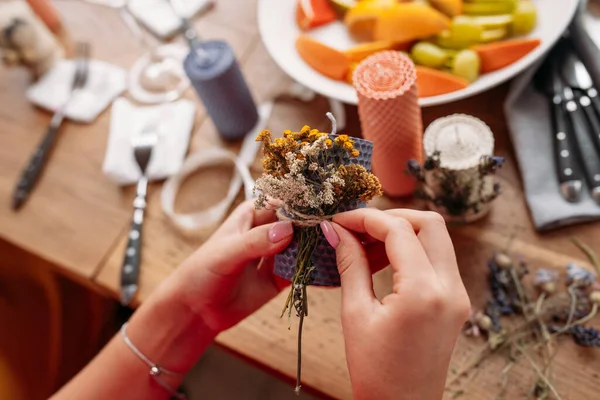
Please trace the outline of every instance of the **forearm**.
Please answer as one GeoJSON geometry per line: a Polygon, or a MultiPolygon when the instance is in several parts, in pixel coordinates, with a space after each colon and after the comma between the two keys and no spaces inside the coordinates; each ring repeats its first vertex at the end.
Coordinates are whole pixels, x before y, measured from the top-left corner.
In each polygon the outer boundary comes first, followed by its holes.
{"type": "MultiPolygon", "coordinates": [[[[195,364],[205,349],[212,342],[214,335],[203,323],[201,319],[197,317],[177,299],[176,286],[168,282],[166,286],[160,287],[154,295],[137,310],[128,323],[127,333],[133,344],[153,362],[166,369],[184,374],[195,364]]],[[[116,398],[139,399],[168,399],[170,394],[149,376],[149,367],[134,354],[118,333],[93,361],[51,399],[54,400],[78,399],[85,398],[91,400],[116,398]]],[[[177,388],[183,378],[161,375],[161,377],[170,387],[177,388]]]]}

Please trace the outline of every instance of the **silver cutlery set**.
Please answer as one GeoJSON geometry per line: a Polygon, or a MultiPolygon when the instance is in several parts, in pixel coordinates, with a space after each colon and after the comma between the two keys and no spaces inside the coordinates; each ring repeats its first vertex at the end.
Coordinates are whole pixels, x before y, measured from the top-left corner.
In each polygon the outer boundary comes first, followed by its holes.
{"type": "Polygon", "coordinates": [[[554,48],[536,74],[534,81],[536,89],[545,95],[549,100],[553,123],[554,154],[557,170],[557,176],[562,196],[569,202],[580,202],[582,192],[587,188],[594,201],[600,205],[600,99],[589,73],[577,54],[569,39],[563,38],[554,48]]]}

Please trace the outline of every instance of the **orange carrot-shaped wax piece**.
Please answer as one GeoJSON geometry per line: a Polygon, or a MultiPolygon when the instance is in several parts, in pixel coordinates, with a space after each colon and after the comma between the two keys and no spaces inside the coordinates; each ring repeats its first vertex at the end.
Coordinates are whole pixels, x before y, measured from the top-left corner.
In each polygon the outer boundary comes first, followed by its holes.
{"type": "Polygon", "coordinates": [[[478,53],[481,60],[481,73],[492,72],[507,66],[522,58],[534,49],[541,43],[540,39],[517,39],[476,45],[471,48],[478,53]]]}
{"type": "Polygon", "coordinates": [[[417,81],[418,93],[420,98],[434,96],[448,93],[466,88],[469,85],[468,81],[462,78],[440,70],[422,66],[416,66],[417,81]]]}
{"type": "Polygon", "coordinates": [[[330,23],[337,19],[337,15],[328,0],[298,0],[296,12],[296,21],[299,28],[303,30],[307,30],[330,23]]]}
{"type": "Polygon", "coordinates": [[[347,55],[339,51],[313,39],[305,35],[300,35],[296,41],[296,48],[299,54],[304,61],[317,71],[330,78],[338,80],[345,80],[350,65],[350,61],[347,55]]]}

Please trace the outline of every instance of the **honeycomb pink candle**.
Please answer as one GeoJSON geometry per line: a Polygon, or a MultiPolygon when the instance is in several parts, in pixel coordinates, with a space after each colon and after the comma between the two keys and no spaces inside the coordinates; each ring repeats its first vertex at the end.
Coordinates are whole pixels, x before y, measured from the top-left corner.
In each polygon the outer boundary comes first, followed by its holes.
{"type": "Polygon", "coordinates": [[[380,180],[385,194],[394,197],[409,195],[413,193],[415,186],[415,180],[405,173],[407,161],[412,158],[422,163],[423,155],[422,138],[423,130],[416,83],[416,71],[413,62],[403,53],[395,51],[384,51],[373,55],[362,61],[354,71],[353,80],[358,96],[358,110],[361,123],[363,137],[368,140],[374,142],[373,170],[380,180]]]}

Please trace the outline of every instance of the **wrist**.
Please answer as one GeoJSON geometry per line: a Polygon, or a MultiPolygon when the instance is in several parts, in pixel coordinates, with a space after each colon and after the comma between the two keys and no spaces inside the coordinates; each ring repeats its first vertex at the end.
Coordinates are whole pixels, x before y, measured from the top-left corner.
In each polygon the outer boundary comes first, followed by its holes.
{"type": "Polygon", "coordinates": [[[213,341],[216,334],[208,328],[202,319],[184,302],[179,297],[176,290],[171,289],[168,283],[158,288],[156,292],[138,309],[129,322],[127,332],[132,341],[149,359],[165,368],[177,372],[184,373],[194,366],[202,354],[213,341]]]}

